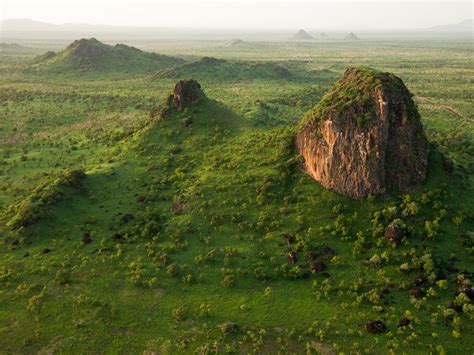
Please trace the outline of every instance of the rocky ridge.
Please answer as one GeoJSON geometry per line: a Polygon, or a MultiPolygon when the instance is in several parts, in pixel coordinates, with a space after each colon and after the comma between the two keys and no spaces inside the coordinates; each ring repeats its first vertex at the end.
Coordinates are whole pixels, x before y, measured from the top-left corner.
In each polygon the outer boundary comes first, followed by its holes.
{"type": "Polygon", "coordinates": [[[304,118],[297,132],[296,144],[300,153],[304,157],[306,171],[325,187],[354,198],[361,198],[371,194],[379,194],[391,189],[405,191],[424,180],[427,167],[427,143],[422,127],[419,115],[410,93],[400,78],[392,74],[380,72],[369,68],[348,68],[342,77],[314,108],[304,118]]]}

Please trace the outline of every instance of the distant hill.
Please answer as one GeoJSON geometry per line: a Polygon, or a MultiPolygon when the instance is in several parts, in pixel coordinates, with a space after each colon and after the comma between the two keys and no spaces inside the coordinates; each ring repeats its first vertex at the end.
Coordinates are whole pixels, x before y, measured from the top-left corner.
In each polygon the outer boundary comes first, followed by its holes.
{"type": "Polygon", "coordinates": [[[200,60],[192,63],[188,63],[172,68],[163,70],[157,73],[154,77],[155,79],[162,78],[171,78],[176,79],[193,78],[199,80],[222,80],[231,81],[235,80],[268,79],[290,79],[294,76],[288,69],[278,64],[270,62],[261,63],[247,62],[235,62],[209,57],[204,57],[200,60]]]}
{"type": "Polygon", "coordinates": [[[294,40],[303,41],[314,40],[314,37],[313,37],[306,32],[305,30],[301,29],[294,35],[293,35],[292,39],[294,40]]]}
{"type": "Polygon", "coordinates": [[[359,36],[358,38],[353,32],[351,32],[343,38],[346,40],[351,40],[351,41],[355,40],[359,40],[359,36]]]}
{"type": "Polygon", "coordinates": [[[468,19],[456,24],[454,24],[440,25],[429,28],[429,30],[434,31],[442,32],[446,32],[463,33],[468,32],[472,33],[474,24],[473,19],[468,19]]]}
{"type": "Polygon", "coordinates": [[[2,42],[1,44],[0,42],[0,53],[3,52],[18,52],[23,51],[29,49],[16,43],[6,43],[2,42]]]}
{"type": "Polygon", "coordinates": [[[267,45],[263,43],[250,42],[239,39],[234,39],[229,42],[225,45],[226,47],[235,48],[245,49],[245,48],[254,50],[262,48],[267,47],[267,45]]]}
{"type": "Polygon", "coordinates": [[[131,72],[135,73],[144,72],[150,72],[185,63],[180,59],[154,53],[145,52],[137,48],[121,44],[117,44],[113,46],[105,44],[94,38],[77,40],[72,43],[65,49],[57,53],[52,52],[48,52],[36,58],[34,68],[56,72],[72,72],[70,71],[91,72],[131,72]]]}
{"type": "Polygon", "coordinates": [[[240,39],[233,39],[235,40],[230,41],[229,46],[233,47],[238,46],[246,45],[247,43],[244,41],[240,39]]]}

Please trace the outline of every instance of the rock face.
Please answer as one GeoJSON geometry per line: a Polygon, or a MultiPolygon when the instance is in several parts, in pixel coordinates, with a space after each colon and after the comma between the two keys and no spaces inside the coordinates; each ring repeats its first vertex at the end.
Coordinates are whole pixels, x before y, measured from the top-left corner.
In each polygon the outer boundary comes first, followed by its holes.
{"type": "Polygon", "coordinates": [[[178,111],[181,111],[187,105],[195,102],[204,96],[204,95],[201,89],[201,85],[195,80],[180,80],[175,86],[172,96],[171,95],[174,108],[178,111]]]}
{"type": "Polygon", "coordinates": [[[361,198],[369,194],[383,193],[388,189],[404,191],[424,180],[427,166],[427,143],[416,107],[408,90],[400,79],[392,74],[380,72],[369,68],[348,68],[342,77],[314,108],[304,118],[297,132],[296,143],[298,150],[304,158],[306,171],[325,187],[354,198],[361,198]]]}

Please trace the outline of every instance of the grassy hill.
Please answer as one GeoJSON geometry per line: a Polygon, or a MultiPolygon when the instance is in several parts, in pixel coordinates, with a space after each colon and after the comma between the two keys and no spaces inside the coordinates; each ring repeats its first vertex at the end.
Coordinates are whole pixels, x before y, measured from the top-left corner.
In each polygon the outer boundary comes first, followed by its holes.
{"type": "Polygon", "coordinates": [[[62,73],[79,72],[118,72],[141,73],[152,72],[167,67],[183,63],[184,61],[180,59],[154,53],[145,52],[133,47],[122,44],[117,44],[113,46],[105,44],[94,38],[77,40],[72,43],[65,49],[57,53],[49,52],[36,58],[33,67],[39,70],[62,73]]]}
{"type": "Polygon", "coordinates": [[[157,73],[154,77],[155,80],[166,78],[180,79],[185,78],[194,78],[198,80],[225,81],[255,80],[256,79],[283,80],[291,80],[295,78],[295,74],[290,71],[282,64],[267,62],[262,63],[256,62],[227,61],[227,60],[210,57],[204,57],[198,61],[181,65],[174,68],[165,69],[157,73]]]}

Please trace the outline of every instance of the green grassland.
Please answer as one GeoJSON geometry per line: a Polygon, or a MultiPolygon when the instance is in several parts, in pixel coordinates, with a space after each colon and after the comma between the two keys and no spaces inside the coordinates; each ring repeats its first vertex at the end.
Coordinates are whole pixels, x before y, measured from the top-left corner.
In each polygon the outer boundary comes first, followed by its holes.
{"type": "Polygon", "coordinates": [[[317,353],[470,353],[474,348],[473,302],[459,288],[473,281],[474,205],[473,181],[474,127],[472,48],[466,41],[382,41],[318,43],[262,42],[233,46],[211,41],[186,47],[147,43],[146,50],[159,52],[177,60],[149,74],[150,67],[114,71],[114,62],[105,62],[106,71],[83,67],[79,73],[49,59],[48,70],[35,70],[37,51],[0,54],[0,353],[9,353],[317,353]],[[293,147],[295,128],[306,112],[316,105],[347,66],[367,65],[399,76],[414,95],[430,145],[430,161],[427,181],[409,194],[391,194],[355,201],[323,188],[301,170],[301,161],[293,147]],[[153,114],[171,92],[178,79],[197,78],[207,96],[197,103],[164,119],[153,114]],[[386,225],[399,218],[411,233],[397,246],[383,238],[386,225]],[[388,329],[384,334],[368,334],[363,326],[368,319],[383,319],[388,329]],[[296,251],[296,262],[287,259],[289,251],[296,251]],[[284,238],[285,233],[294,236],[290,244],[284,238]],[[399,328],[401,319],[410,324],[399,328]],[[322,267],[312,270],[314,262],[322,267]]]}

